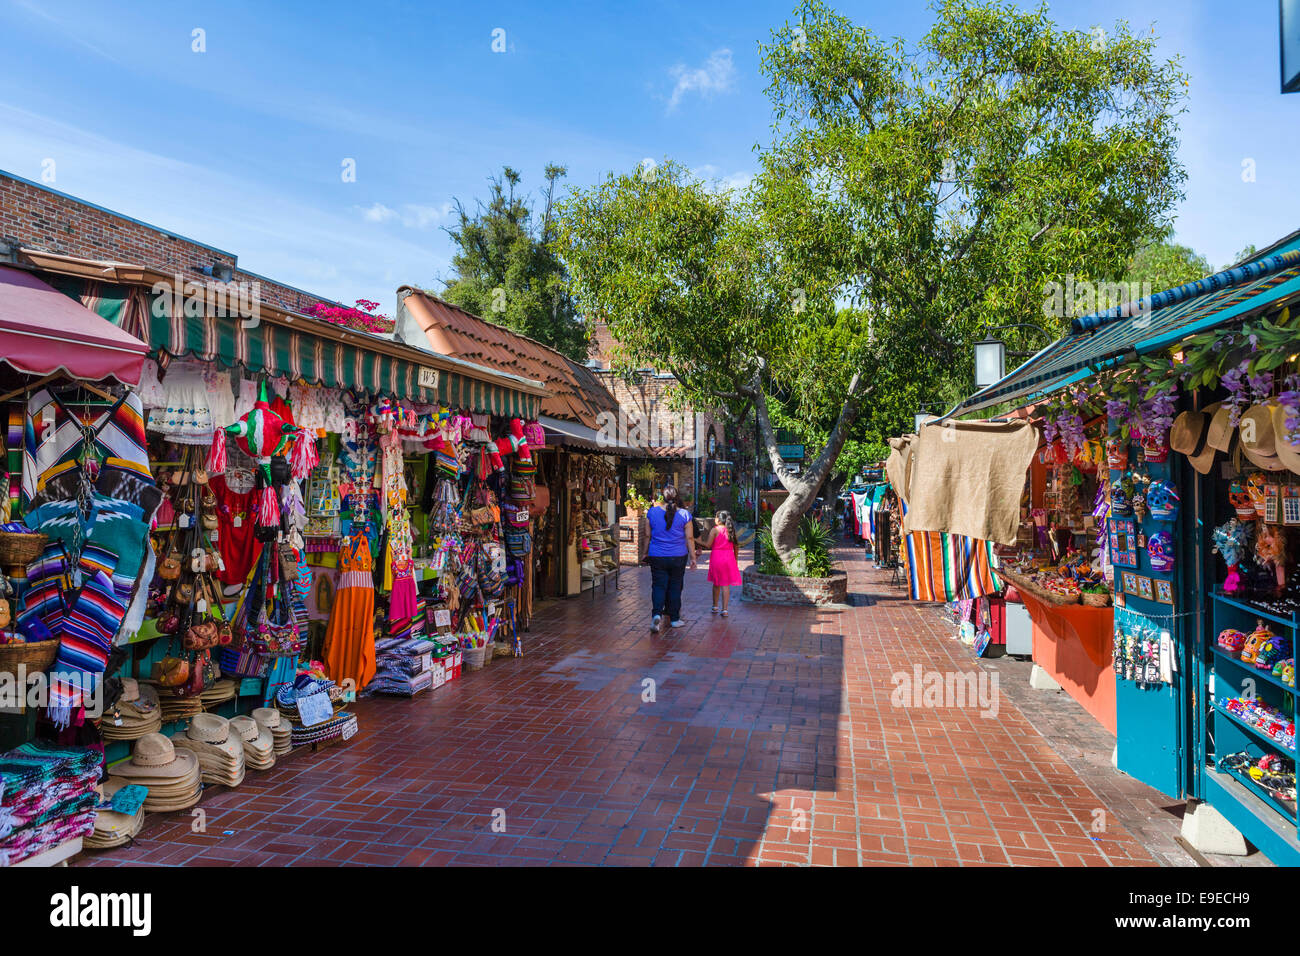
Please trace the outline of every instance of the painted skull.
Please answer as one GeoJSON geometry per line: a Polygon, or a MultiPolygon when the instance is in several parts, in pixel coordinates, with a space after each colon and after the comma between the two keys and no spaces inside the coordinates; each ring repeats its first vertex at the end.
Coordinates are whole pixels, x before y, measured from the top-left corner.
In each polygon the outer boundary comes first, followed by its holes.
{"type": "Polygon", "coordinates": [[[1246,484],[1246,490],[1254,508],[1256,517],[1261,519],[1265,517],[1265,487],[1267,479],[1263,472],[1255,472],[1248,477],[1246,484]]]}
{"type": "Polygon", "coordinates": [[[1230,628],[1220,632],[1217,639],[1217,643],[1219,648],[1230,653],[1235,653],[1241,650],[1246,639],[1246,635],[1239,630],[1230,628]]]}
{"type": "Polygon", "coordinates": [[[1149,537],[1147,549],[1152,569],[1157,572],[1164,573],[1171,572],[1175,567],[1174,546],[1172,535],[1166,531],[1159,531],[1149,537]]]}
{"type": "Polygon", "coordinates": [[[1247,635],[1242,648],[1240,659],[1246,663],[1255,663],[1259,651],[1262,645],[1273,637],[1273,633],[1261,623],[1251,634],[1247,635]]]}
{"type": "Polygon", "coordinates": [[[1291,642],[1287,636],[1278,634],[1265,641],[1261,642],[1257,650],[1255,667],[1262,670],[1271,670],[1274,664],[1282,659],[1291,652],[1291,642]]]}
{"type": "Polygon", "coordinates": [[[1148,507],[1153,518],[1164,521],[1172,521],[1177,517],[1180,501],[1176,488],[1169,481],[1157,481],[1152,486],[1146,496],[1148,507]]]}
{"type": "Polygon", "coordinates": [[[1131,516],[1132,512],[1128,494],[1125,490],[1120,480],[1116,479],[1111,483],[1110,494],[1110,512],[1112,516],[1121,517],[1131,516]]]}
{"type": "Polygon", "coordinates": [[[1229,499],[1239,520],[1244,521],[1254,521],[1257,517],[1257,512],[1253,501],[1244,484],[1239,481],[1233,481],[1230,486],[1229,499]]]}

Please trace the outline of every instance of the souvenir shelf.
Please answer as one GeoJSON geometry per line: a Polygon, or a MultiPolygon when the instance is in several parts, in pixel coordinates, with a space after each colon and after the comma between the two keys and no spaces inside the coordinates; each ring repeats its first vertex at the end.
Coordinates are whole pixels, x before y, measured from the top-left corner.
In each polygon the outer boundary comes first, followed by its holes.
{"type": "Polygon", "coordinates": [[[590,578],[584,578],[581,587],[581,591],[591,591],[594,600],[597,582],[601,585],[602,593],[606,590],[609,578],[614,577],[617,591],[620,585],[619,580],[620,567],[618,562],[619,544],[618,537],[619,527],[617,523],[590,533],[607,536],[611,543],[606,547],[590,551],[583,559],[590,558],[596,558],[603,555],[613,555],[615,562],[615,567],[607,571],[597,572],[590,578]]]}
{"type": "Polygon", "coordinates": [[[1225,756],[1245,751],[1258,758],[1273,753],[1292,761],[1297,761],[1297,750],[1225,709],[1221,701],[1240,696],[1248,696],[1277,709],[1294,723],[1298,717],[1296,691],[1270,672],[1239,659],[1239,653],[1228,652],[1217,646],[1216,636],[1225,629],[1233,628],[1250,634],[1262,620],[1273,632],[1290,636],[1293,644],[1300,631],[1300,615],[1283,616],[1256,606],[1247,599],[1226,595],[1216,588],[1212,593],[1212,626],[1210,638],[1213,681],[1211,769],[1206,772],[1233,781],[1257,802],[1257,806],[1278,815],[1275,822],[1285,826],[1288,837],[1293,841],[1300,837],[1300,820],[1295,803],[1275,797],[1244,773],[1222,765],[1225,756]]]}

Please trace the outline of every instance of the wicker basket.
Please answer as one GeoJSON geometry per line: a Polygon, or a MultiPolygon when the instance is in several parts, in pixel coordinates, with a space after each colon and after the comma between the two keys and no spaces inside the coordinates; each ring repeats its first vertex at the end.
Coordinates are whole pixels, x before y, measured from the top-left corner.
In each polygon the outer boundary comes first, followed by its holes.
{"type": "Polygon", "coordinates": [[[1096,593],[1092,592],[1082,592],[1082,604],[1086,606],[1102,608],[1110,605],[1111,599],[1109,593],[1103,592],[1096,593]]]}
{"type": "Polygon", "coordinates": [[[485,647],[468,648],[463,651],[463,665],[465,670],[479,670],[483,668],[485,657],[490,648],[490,645],[485,647]]]}
{"type": "Polygon", "coordinates": [[[33,532],[0,532],[0,563],[10,576],[25,578],[27,566],[40,556],[49,540],[47,535],[33,532]]]}
{"type": "Polygon", "coordinates": [[[19,667],[24,665],[28,673],[44,672],[54,663],[61,641],[55,639],[40,642],[5,644],[0,646],[0,673],[17,674],[19,667]]]}
{"type": "Polygon", "coordinates": [[[509,658],[513,657],[513,646],[510,642],[497,641],[493,643],[493,652],[495,658],[509,658]]]}

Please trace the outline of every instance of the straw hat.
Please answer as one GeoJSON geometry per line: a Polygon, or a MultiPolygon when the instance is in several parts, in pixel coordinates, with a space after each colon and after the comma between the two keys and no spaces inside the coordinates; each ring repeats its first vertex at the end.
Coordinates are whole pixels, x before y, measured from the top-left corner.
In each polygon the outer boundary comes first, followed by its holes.
{"type": "Polygon", "coordinates": [[[1235,446],[1237,435],[1235,428],[1230,423],[1231,414],[1229,408],[1218,402],[1219,406],[1212,416],[1206,438],[1206,443],[1214,449],[1230,454],[1235,446]]]}
{"type": "Polygon", "coordinates": [[[1217,449],[1208,442],[1211,419],[1223,404],[1217,401],[1200,411],[1183,411],[1175,420],[1170,432],[1170,445],[1173,450],[1185,455],[1194,469],[1202,475],[1208,474],[1212,469],[1217,449]]]}
{"type": "Polygon", "coordinates": [[[273,756],[273,736],[270,730],[262,726],[250,717],[240,716],[232,719],[230,723],[232,731],[242,739],[246,759],[253,756],[263,759],[273,756]]]}
{"type": "Polygon", "coordinates": [[[140,695],[140,683],[134,678],[121,678],[122,690],[121,694],[119,698],[119,702],[124,704],[133,702],[139,699],[140,695]]]}
{"type": "MultiPolygon", "coordinates": [[[[145,814],[142,804],[134,814],[125,814],[109,809],[96,809],[92,833],[85,837],[83,845],[91,849],[105,849],[123,845],[139,832],[143,825],[145,814]]],[[[99,795],[103,801],[109,801],[122,788],[129,785],[125,780],[111,778],[99,787],[99,795]]]]}
{"type": "Polygon", "coordinates": [[[195,715],[190,722],[185,735],[191,740],[205,743],[220,744],[226,742],[230,735],[230,727],[229,722],[226,718],[213,714],[200,713],[195,715]]]}
{"type": "Polygon", "coordinates": [[[150,780],[161,783],[180,780],[197,771],[197,759],[193,754],[177,750],[170,739],[161,733],[150,733],[137,740],[131,760],[110,768],[110,775],[149,785],[150,780]]]}
{"type": "Polygon", "coordinates": [[[1263,404],[1252,405],[1243,415],[1240,424],[1241,446],[1244,455],[1250,462],[1260,468],[1270,471],[1284,470],[1286,466],[1276,456],[1276,441],[1271,406],[1263,404]]]}
{"type": "Polygon", "coordinates": [[[255,709],[251,713],[252,718],[260,725],[272,731],[280,727],[282,723],[280,712],[274,708],[264,707],[255,709]]]}
{"type": "Polygon", "coordinates": [[[1291,444],[1286,439],[1285,411],[1281,405],[1275,405],[1272,410],[1272,421],[1275,437],[1275,450],[1277,457],[1284,467],[1295,473],[1300,474],[1300,444],[1291,444]]]}

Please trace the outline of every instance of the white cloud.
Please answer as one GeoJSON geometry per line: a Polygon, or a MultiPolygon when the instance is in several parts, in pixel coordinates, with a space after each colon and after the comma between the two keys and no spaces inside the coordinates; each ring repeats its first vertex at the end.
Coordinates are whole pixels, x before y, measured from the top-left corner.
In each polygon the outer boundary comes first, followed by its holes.
{"type": "Polygon", "coordinates": [[[424,230],[449,217],[454,209],[453,203],[448,202],[438,205],[404,204],[398,210],[379,202],[375,202],[366,207],[357,207],[366,222],[380,223],[398,221],[405,227],[424,230]]]}
{"type": "Polygon", "coordinates": [[[398,217],[398,213],[393,209],[381,203],[377,202],[368,207],[361,208],[361,212],[364,219],[369,222],[384,222],[389,221],[398,217]]]}
{"type": "Polygon", "coordinates": [[[688,92],[699,92],[705,99],[731,91],[735,73],[731,50],[724,48],[712,52],[703,65],[692,69],[680,63],[670,68],[668,74],[676,82],[668,104],[668,112],[673,111],[688,92]]]}

